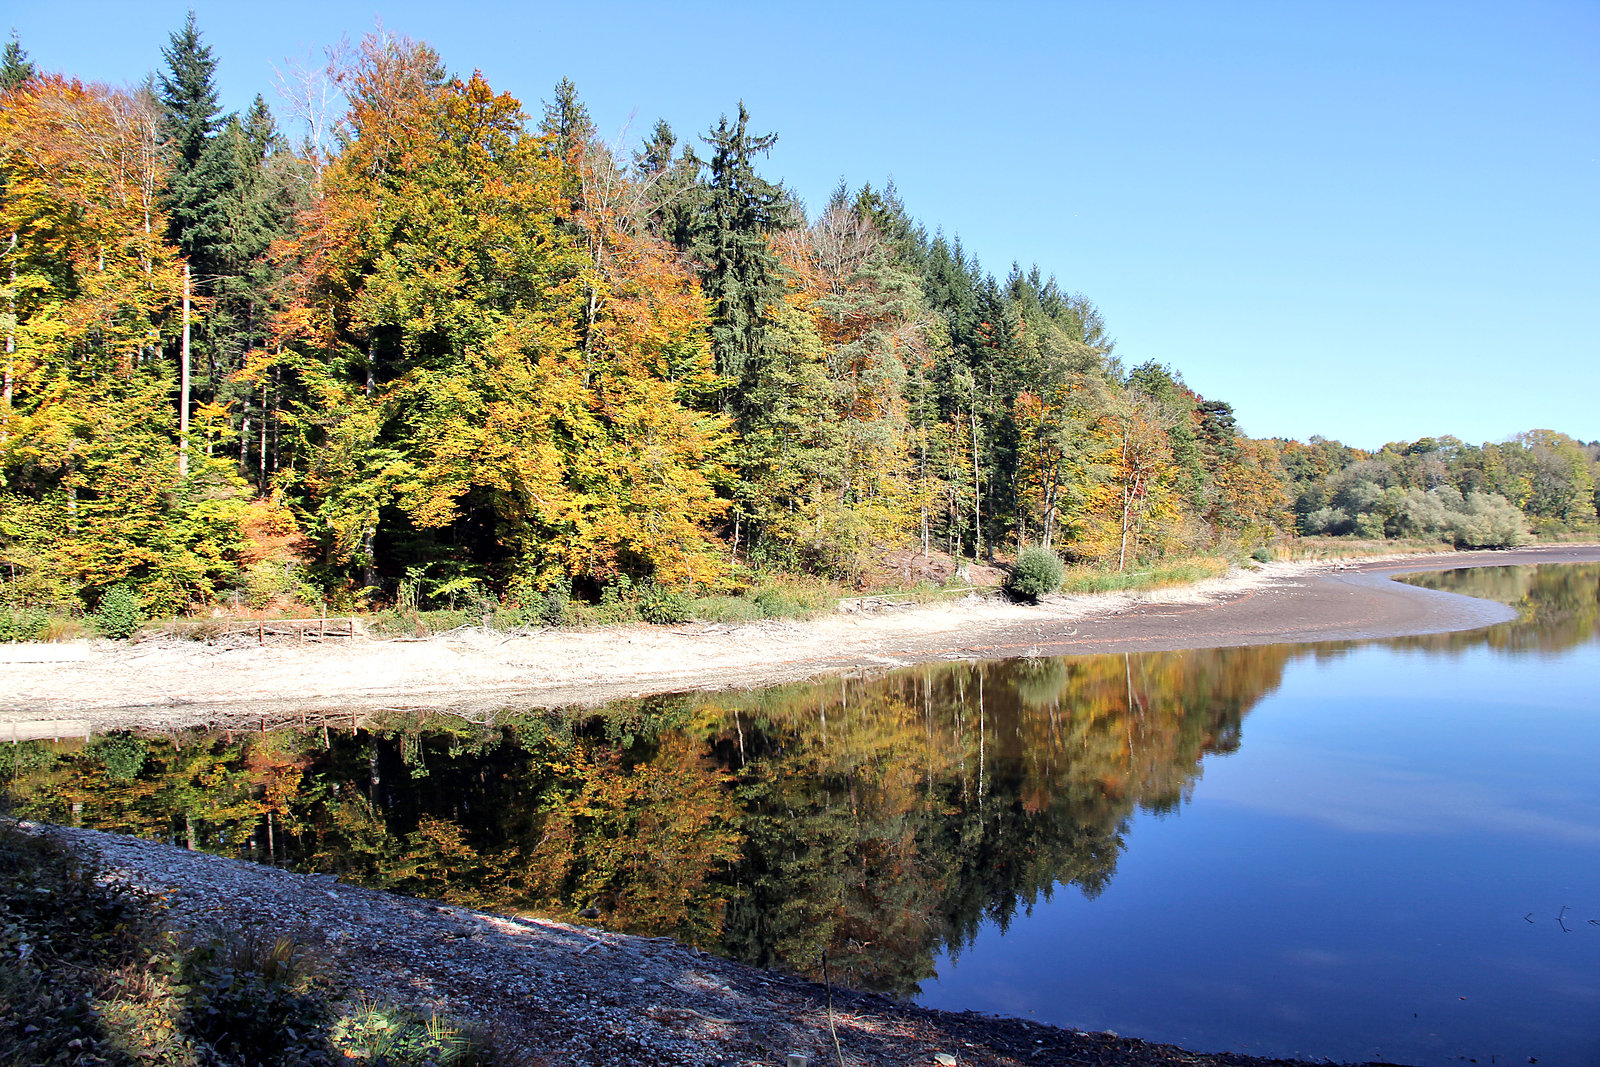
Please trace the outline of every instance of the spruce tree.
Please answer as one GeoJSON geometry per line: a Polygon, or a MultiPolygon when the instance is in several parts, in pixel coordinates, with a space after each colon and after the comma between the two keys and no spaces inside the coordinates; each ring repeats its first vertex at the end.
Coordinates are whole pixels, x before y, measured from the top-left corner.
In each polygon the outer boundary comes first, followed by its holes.
{"type": "Polygon", "coordinates": [[[578,98],[576,86],[569,78],[563,77],[555,88],[553,100],[545,103],[539,132],[553,137],[553,150],[563,159],[570,158],[573,150],[586,147],[595,135],[595,127],[586,107],[578,98]]]}
{"type": "Polygon", "coordinates": [[[700,175],[703,165],[689,145],[683,145],[676,158],[677,139],[669,124],[662,119],[657,121],[650,137],[633,156],[633,170],[636,177],[647,189],[648,212],[645,222],[651,234],[669,241],[681,252],[688,251],[696,232],[699,205],[703,199],[704,188],[700,175]]]}
{"type": "Polygon", "coordinates": [[[13,27],[11,38],[0,57],[0,92],[8,92],[16,88],[34,76],[38,72],[21,45],[16,31],[13,27]]]}
{"type": "Polygon", "coordinates": [[[634,166],[637,173],[645,179],[657,178],[666,172],[673,162],[674,151],[676,146],[676,137],[666,119],[658,119],[650,137],[634,156],[634,166]]]}
{"type": "MultiPolygon", "coordinates": [[[[730,124],[724,115],[705,140],[713,150],[704,202],[692,236],[690,251],[701,264],[703,290],[712,305],[712,346],[718,374],[736,383],[759,371],[765,333],[771,322],[771,306],[783,296],[782,266],[768,245],[767,236],[789,226],[793,216],[790,200],[781,187],[765,180],[755,171],[754,156],[767,153],[776,141],[776,134],[753,135],[748,132],[748,112],[741,101],[736,124],[730,124]]],[[[724,408],[740,416],[739,392],[725,392],[724,408]]]]}
{"type": "Polygon", "coordinates": [[[191,9],[183,29],[170,35],[170,45],[162,51],[168,69],[158,75],[159,93],[164,111],[161,123],[162,137],[168,148],[176,182],[197,164],[207,142],[221,125],[220,109],[214,83],[216,64],[209,45],[202,44],[194,13],[191,9]]]}

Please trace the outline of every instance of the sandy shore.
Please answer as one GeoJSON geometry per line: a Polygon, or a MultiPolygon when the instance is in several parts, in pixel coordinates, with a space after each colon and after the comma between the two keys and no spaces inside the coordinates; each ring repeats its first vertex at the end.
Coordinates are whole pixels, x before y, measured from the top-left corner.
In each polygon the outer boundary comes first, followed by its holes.
{"type": "Polygon", "coordinates": [[[1131,595],[1056,596],[1034,607],[976,595],[954,602],[792,622],[515,633],[464,631],[425,640],[360,641],[338,645],[258,647],[160,639],[130,645],[94,641],[66,659],[56,650],[0,645],[0,740],[29,735],[29,722],[62,734],[130,726],[165,727],[315,714],[431,709],[478,713],[494,709],[592,705],[621,697],[678,691],[769,685],[843,671],[882,671],[914,662],[1214,647],[1267,643],[1362,639],[1472,629],[1511,618],[1506,606],[1395,583],[1392,574],[1472,566],[1600,561],[1600,545],[1370,559],[1349,563],[1268,563],[1184,588],[1131,595]]]}

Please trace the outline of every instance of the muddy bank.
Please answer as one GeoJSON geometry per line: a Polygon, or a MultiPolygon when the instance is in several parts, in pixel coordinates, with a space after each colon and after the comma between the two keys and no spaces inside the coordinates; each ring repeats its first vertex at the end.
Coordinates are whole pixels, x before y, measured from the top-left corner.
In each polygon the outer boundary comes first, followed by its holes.
{"type": "Polygon", "coordinates": [[[494,1033],[496,1045],[518,1064],[596,1067],[672,1064],[738,1067],[785,1064],[789,1053],[801,1053],[813,1067],[835,1064],[915,1067],[943,1062],[986,1067],[1071,1063],[1107,1065],[1287,1065],[1293,1061],[1199,1054],[1107,1033],[1082,1032],[975,1014],[934,1011],[722,960],[662,938],[644,938],[556,922],[509,917],[341,884],[324,875],[304,875],[113,834],[56,827],[34,827],[87,857],[106,874],[164,897],[167,926],[202,936],[212,928],[291,934],[329,962],[367,997],[478,1024],[494,1033]]]}
{"type": "Polygon", "coordinates": [[[18,663],[18,653],[0,654],[0,726],[15,732],[41,722],[60,735],[135,726],[164,727],[295,718],[303,714],[429,709],[478,714],[497,709],[595,705],[612,699],[665,692],[770,685],[842,671],[877,671],[924,661],[1167,650],[1302,641],[1351,640],[1473,629],[1510,618],[1506,606],[1391,582],[1391,574],[1471,566],[1600,561],[1600,546],[1551,546],[1523,550],[1372,559],[1350,564],[1269,563],[1185,588],[1132,595],[1056,596],[1034,607],[988,597],[807,621],[518,633],[466,631],[420,641],[360,641],[340,646],[211,645],[165,638],[129,646],[101,642],[84,647],[80,658],[18,663]]]}

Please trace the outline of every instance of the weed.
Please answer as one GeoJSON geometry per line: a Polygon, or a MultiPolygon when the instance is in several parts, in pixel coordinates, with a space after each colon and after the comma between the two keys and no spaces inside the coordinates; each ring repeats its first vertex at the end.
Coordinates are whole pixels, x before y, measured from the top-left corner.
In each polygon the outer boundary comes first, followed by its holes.
{"type": "Polygon", "coordinates": [[[382,1005],[363,999],[333,1026],[332,1035],[339,1048],[371,1063],[383,1063],[393,1067],[474,1067],[495,1062],[485,1042],[473,1032],[442,1020],[436,1015],[425,1017],[409,1009],[382,1005]]]}

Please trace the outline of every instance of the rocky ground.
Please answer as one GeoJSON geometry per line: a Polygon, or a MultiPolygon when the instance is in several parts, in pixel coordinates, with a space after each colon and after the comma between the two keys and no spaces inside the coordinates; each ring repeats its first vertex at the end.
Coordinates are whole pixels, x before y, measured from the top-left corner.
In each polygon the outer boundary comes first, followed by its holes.
{"type": "Polygon", "coordinates": [[[637,1067],[672,1064],[738,1067],[791,1064],[791,1054],[803,1056],[809,1067],[949,1064],[1015,1067],[1038,1064],[1148,1065],[1260,1065],[1293,1063],[1228,1054],[1204,1055],[1107,1033],[1082,1032],[975,1014],[934,1011],[725,961],[661,938],[637,937],[555,922],[502,916],[338,883],[329,875],[305,875],[118,835],[49,826],[26,826],[86,855],[110,879],[122,880],[163,897],[166,921],[176,930],[203,938],[212,929],[290,933],[336,967],[364,996],[476,1024],[488,1031],[509,1062],[568,1067],[637,1067]]]}

